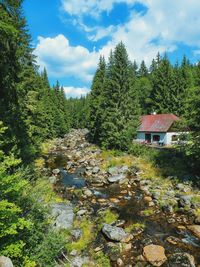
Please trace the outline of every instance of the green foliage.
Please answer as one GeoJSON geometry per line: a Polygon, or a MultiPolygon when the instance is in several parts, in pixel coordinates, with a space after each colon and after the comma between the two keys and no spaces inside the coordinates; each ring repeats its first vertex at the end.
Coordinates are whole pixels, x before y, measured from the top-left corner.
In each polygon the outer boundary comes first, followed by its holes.
{"type": "Polygon", "coordinates": [[[190,131],[189,141],[188,145],[185,147],[186,153],[191,159],[193,161],[192,163],[196,170],[199,171],[200,161],[200,118],[199,114],[200,110],[200,87],[195,87],[190,90],[190,93],[188,99],[187,98],[186,109],[185,114],[186,122],[191,132],[190,131]]]}
{"type": "Polygon", "coordinates": [[[106,77],[106,65],[104,57],[100,57],[99,64],[93,80],[91,91],[89,98],[89,121],[90,137],[93,142],[99,142],[100,135],[101,131],[101,127],[103,116],[103,102],[104,100],[103,93],[105,85],[106,77]]]}
{"type": "Polygon", "coordinates": [[[129,233],[135,230],[140,229],[144,229],[145,228],[145,224],[143,223],[136,223],[132,224],[126,227],[125,230],[125,231],[129,233]]]}
{"type": "Polygon", "coordinates": [[[143,156],[147,154],[148,152],[148,148],[141,144],[137,143],[132,143],[129,147],[128,151],[131,155],[138,156],[143,156]]]}
{"type": "Polygon", "coordinates": [[[100,267],[109,267],[111,266],[110,263],[109,257],[105,255],[102,251],[101,251],[97,253],[94,258],[96,262],[97,265],[95,266],[100,267]]]}
{"type": "Polygon", "coordinates": [[[111,223],[115,222],[118,218],[118,214],[115,213],[108,209],[107,211],[106,209],[105,213],[104,211],[102,215],[103,215],[103,223],[111,224],[111,223]]]}
{"type": "Polygon", "coordinates": [[[142,211],[141,214],[143,216],[149,217],[150,216],[154,215],[154,210],[152,209],[146,209],[142,211]]]}
{"type": "Polygon", "coordinates": [[[69,251],[76,250],[80,251],[80,252],[88,247],[94,239],[95,238],[94,227],[93,223],[85,218],[86,219],[82,219],[84,220],[78,221],[78,220],[74,222],[74,227],[76,228],[80,228],[82,231],[82,235],[79,240],[75,241],[69,241],[66,245],[66,249],[69,251]],[[92,235],[90,234],[93,233],[92,235]]]}
{"type": "Polygon", "coordinates": [[[49,231],[44,237],[43,235],[42,241],[32,252],[31,260],[35,261],[40,266],[48,267],[52,267],[55,266],[55,259],[59,257],[66,241],[65,240],[63,235],[53,231],[49,231]]]}
{"type": "Polygon", "coordinates": [[[66,105],[69,115],[69,119],[70,127],[76,129],[84,128],[88,128],[89,124],[89,97],[87,96],[85,97],[81,97],[80,99],[76,98],[75,99],[71,98],[66,100],[66,105]]]}
{"type": "Polygon", "coordinates": [[[91,120],[90,125],[91,136],[93,141],[99,143],[102,147],[112,149],[126,150],[132,139],[135,133],[138,123],[139,107],[138,96],[136,92],[134,84],[135,82],[134,69],[128,58],[127,52],[123,43],[119,43],[116,47],[113,54],[111,50],[111,53],[107,67],[103,58],[101,56],[98,68],[93,81],[90,99],[90,116],[91,120]]]}

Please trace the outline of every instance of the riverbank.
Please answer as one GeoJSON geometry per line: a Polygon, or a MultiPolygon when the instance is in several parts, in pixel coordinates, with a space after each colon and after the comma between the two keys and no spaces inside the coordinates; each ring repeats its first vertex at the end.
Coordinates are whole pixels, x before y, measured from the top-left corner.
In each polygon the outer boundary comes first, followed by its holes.
{"type": "Polygon", "coordinates": [[[55,222],[55,227],[66,231],[66,245],[63,251],[65,256],[62,261],[71,266],[126,266],[146,266],[150,264],[154,266],[198,266],[200,262],[200,194],[197,188],[193,188],[190,181],[180,182],[172,177],[163,177],[159,168],[154,167],[143,159],[124,154],[120,155],[113,151],[103,151],[86,140],[87,130],[74,130],[63,138],[55,141],[45,159],[45,172],[49,174],[49,181],[60,198],[68,202],[68,204],[60,202],[55,208],[58,212],[54,212],[55,222]],[[70,224],[65,223],[70,217],[70,224]],[[67,210],[63,207],[67,205],[67,210]]]}

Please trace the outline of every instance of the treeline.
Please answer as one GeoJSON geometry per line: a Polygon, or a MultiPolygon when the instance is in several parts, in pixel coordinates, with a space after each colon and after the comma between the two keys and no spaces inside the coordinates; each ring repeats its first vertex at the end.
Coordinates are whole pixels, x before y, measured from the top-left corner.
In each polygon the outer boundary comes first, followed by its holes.
{"type": "Polygon", "coordinates": [[[36,64],[34,55],[30,46],[30,37],[27,30],[26,21],[23,13],[21,0],[0,0],[0,48],[0,255],[8,256],[12,259],[14,266],[24,266],[28,267],[41,266],[55,266],[55,260],[64,244],[63,237],[51,230],[48,213],[43,203],[44,196],[34,188],[40,175],[31,164],[39,152],[41,143],[47,139],[62,136],[68,131],[71,123],[63,88],[58,83],[52,87],[49,84],[46,70],[40,73],[36,64]]]}
{"type": "Polygon", "coordinates": [[[126,150],[134,149],[132,142],[136,132],[139,121],[139,116],[143,114],[151,114],[152,112],[161,113],[172,113],[181,117],[180,131],[187,129],[190,133],[188,137],[189,142],[182,148],[186,156],[193,160],[194,169],[199,168],[200,158],[200,97],[200,61],[196,64],[191,64],[188,59],[184,56],[181,62],[174,65],[171,64],[166,54],[162,56],[158,53],[156,58],[152,60],[150,67],[148,68],[143,60],[139,67],[136,62],[130,62],[126,49],[123,43],[119,43],[113,52],[111,51],[107,64],[103,56],[100,57],[99,64],[92,83],[91,92],[88,97],[89,109],[88,126],[90,130],[90,137],[92,141],[101,145],[102,147],[115,149],[126,150]]]}
{"type": "Polygon", "coordinates": [[[37,65],[35,63],[35,58],[30,47],[30,37],[26,28],[26,22],[21,7],[22,1],[1,1],[0,10],[0,36],[1,34],[0,46],[0,119],[4,124],[8,128],[6,132],[6,139],[4,143],[4,147],[6,151],[12,151],[24,160],[28,160],[37,153],[40,143],[48,138],[52,138],[64,134],[69,128],[69,120],[65,105],[66,105],[63,88],[58,83],[52,88],[50,87],[46,71],[39,73],[37,65]]]}

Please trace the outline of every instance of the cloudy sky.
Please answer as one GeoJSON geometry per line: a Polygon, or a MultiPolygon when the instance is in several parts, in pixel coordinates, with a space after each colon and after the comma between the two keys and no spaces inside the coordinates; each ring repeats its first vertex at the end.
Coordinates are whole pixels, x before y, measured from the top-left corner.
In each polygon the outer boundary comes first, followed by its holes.
{"type": "Polygon", "coordinates": [[[78,97],[87,93],[90,87],[93,75],[97,66],[98,60],[101,54],[107,57],[111,49],[115,47],[118,42],[123,41],[125,44],[131,60],[135,59],[138,63],[144,59],[148,66],[159,50],[161,54],[166,52],[173,63],[181,59],[184,53],[190,58],[191,62],[197,62],[200,58],[200,0],[95,0],[25,0],[24,4],[25,14],[27,18],[30,32],[32,36],[32,43],[37,60],[41,68],[46,67],[51,84],[55,84],[57,78],[65,88],[66,95],[78,97]]]}

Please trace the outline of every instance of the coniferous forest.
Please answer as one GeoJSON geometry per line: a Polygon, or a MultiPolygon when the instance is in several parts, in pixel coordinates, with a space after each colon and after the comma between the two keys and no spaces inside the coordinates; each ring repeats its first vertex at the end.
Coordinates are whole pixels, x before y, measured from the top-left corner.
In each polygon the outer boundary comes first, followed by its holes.
{"type": "Polygon", "coordinates": [[[199,172],[200,162],[200,63],[191,64],[188,58],[184,56],[181,62],[172,65],[167,56],[158,54],[148,68],[143,60],[140,64],[130,61],[125,46],[122,42],[118,44],[107,60],[101,55],[92,83],[91,91],[86,97],[66,99],[63,86],[57,82],[54,86],[50,85],[46,69],[40,71],[31,47],[31,38],[23,12],[21,0],[6,0],[0,2],[0,254],[11,258],[15,266],[54,266],[54,261],[59,254],[64,243],[63,237],[50,229],[46,209],[32,193],[37,189],[37,180],[41,180],[41,174],[37,170],[34,163],[41,153],[41,145],[47,141],[64,136],[70,129],[89,128],[89,140],[104,149],[111,149],[134,153],[140,149],[132,144],[139,122],[139,118],[142,114],[159,113],[172,113],[183,118],[180,127],[187,127],[190,132],[187,143],[181,149],[184,157],[192,163],[192,171],[199,172]]]}

